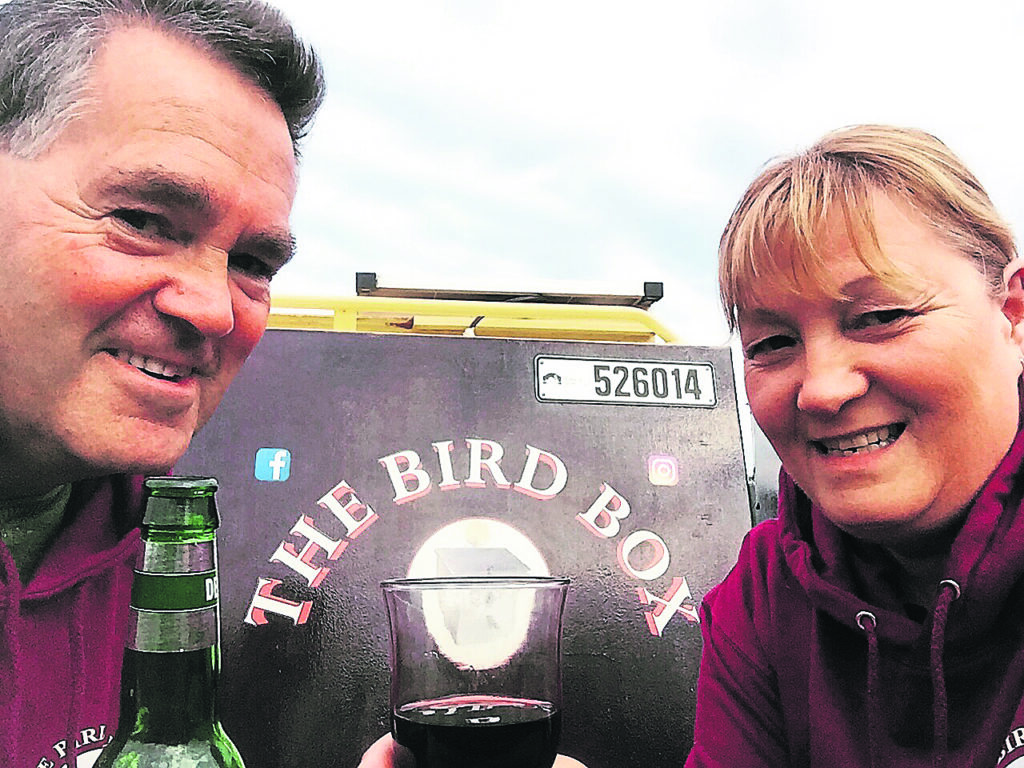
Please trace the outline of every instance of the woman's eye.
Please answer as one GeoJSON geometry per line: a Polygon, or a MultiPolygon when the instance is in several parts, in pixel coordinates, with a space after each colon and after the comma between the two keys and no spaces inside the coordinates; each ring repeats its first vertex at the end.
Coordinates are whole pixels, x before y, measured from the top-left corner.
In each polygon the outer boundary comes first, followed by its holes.
{"type": "Polygon", "coordinates": [[[154,238],[171,238],[171,224],[164,216],[143,210],[133,209],[119,209],[112,212],[111,216],[127,227],[144,236],[154,238]]]}
{"type": "Polygon", "coordinates": [[[902,319],[910,315],[910,311],[902,308],[892,308],[894,309],[877,310],[863,313],[854,317],[853,326],[856,328],[863,328],[885,326],[902,319]]]}
{"type": "Polygon", "coordinates": [[[774,352],[791,347],[795,345],[795,340],[791,337],[783,335],[773,335],[757,341],[746,347],[744,353],[747,359],[754,359],[758,356],[774,352]]]}

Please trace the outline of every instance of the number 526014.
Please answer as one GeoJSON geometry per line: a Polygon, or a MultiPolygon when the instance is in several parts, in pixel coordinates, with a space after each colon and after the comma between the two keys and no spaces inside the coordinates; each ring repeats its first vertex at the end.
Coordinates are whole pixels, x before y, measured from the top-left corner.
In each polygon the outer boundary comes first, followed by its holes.
{"type": "Polygon", "coordinates": [[[713,407],[717,403],[713,369],[710,363],[691,363],[547,357],[537,357],[537,397],[542,400],[597,402],[643,405],[676,405],[713,407]]]}

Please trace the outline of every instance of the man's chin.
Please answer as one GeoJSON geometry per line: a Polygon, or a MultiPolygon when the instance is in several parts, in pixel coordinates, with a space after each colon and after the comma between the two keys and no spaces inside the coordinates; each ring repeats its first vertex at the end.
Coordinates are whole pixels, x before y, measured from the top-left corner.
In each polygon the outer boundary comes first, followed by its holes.
{"type": "Polygon", "coordinates": [[[134,461],[103,460],[89,463],[88,477],[100,477],[119,474],[154,476],[160,476],[170,474],[180,455],[172,459],[166,458],[148,457],[138,458],[134,461]]]}
{"type": "Polygon", "coordinates": [[[84,451],[82,457],[93,470],[93,475],[127,474],[164,475],[169,473],[188,448],[191,440],[191,432],[186,437],[178,436],[173,440],[169,440],[166,435],[151,438],[139,437],[114,445],[108,445],[102,450],[84,451]]]}

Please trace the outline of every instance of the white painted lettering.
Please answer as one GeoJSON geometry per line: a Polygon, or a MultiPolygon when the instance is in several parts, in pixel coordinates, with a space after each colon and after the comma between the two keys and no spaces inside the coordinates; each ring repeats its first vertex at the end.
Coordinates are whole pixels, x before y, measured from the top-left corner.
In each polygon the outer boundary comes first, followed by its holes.
{"type": "Polygon", "coordinates": [[[461,482],[455,478],[451,455],[454,449],[454,443],[450,440],[431,443],[432,447],[437,454],[441,473],[441,481],[438,485],[438,488],[443,491],[453,490],[461,487],[461,482]]]}
{"type": "Polygon", "coordinates": [[[350,542],[340,539],[334,539],[315,527],[314,520],[310,517],[303,514],[290,530],[289,534],[302,536],[325,552],[328,560],[336,560],[345,550],[350,542]]]}
{"type": "Polygon", "coordinates": [[[415,451],[405,450],[383,457],[377,461],[386,469],[395,492],[394,503],[399,505],[424,497],[431,489],[431,481],[427,472],[422,469],[422,464],[419,456],[415,451]]]}
{"type": "Polygon", "coordinates": [[[285,565],[306,580],[307,584],[312,587],[318,587],[330,571],[330,567],[313,565],[309,560],[319,551],[319,547],[310,541],[301,551],[296,551],[295,546],[287,542],[282,542],[270,558],[270,562],[285,565]]]}
{"type": "Polygon", "coordinates": [[[302,515],[289,531],[293,535],[298,535],[308,539],[300,551],[291,542],[282,542],[269,560],[287,566],[304,578],[311,587],[317,587],[329,573],[330,567],[313,565],[312,558],[323,550],[331,561],[337,559],[348,545],[347,541],[332,539],[314,526],[312,518],[302,515]]]}
{"type": "Polygon", "coordinates": [[[520,479],[514,486],[514,490],[536,499],[544,501],[552,499],[565,488],[568,477],[566,467],[559,457],[549,452],[527,445],[527,460],[520,479]],[[541,489],[534,486],[535,477],[538,467],[542,463],[552,471],[552,478],[547,488],[541,489]]]}
{"type": "Polygon", "coordinates": [[[600,495],[585,513],[577,514],[576,519],[595,535],[604,538],[612,538],[617,535],[620,529],[620,521],[626,518],[630,513],[630,506],[626,499],[620,495],[609,485],[602,482],[600,495]]]}
{"type": "Polygon", "coordinates": [[[658,534],[644,530],[638,530],[631,533],[620,542],[617,551],[617,556],[620,567],[627,575],[643,580],[652,580],[660,577],[667,571],[669,564],[669,553],[665,542],[658,534]],[[646,548],[651,550],[649,561],[646,567],[638,568],[633,566],[630,561],[631,554],[645,544],[650,545],[646,548]]]}
{"type": "Polygon", "coordinates": [[[312,606],[312,601],[294,602],[278,596],[273,593],[274,588],[281,584],[281,580],[259,577],[255,592],[244,621],[251,625],[263,625],[268,623],[267,612],[287,617],[297,626],[306,623],[312,606]]]}
{"type": "MultiPolygon", "coordinates": [[[[429,443],[436,454],[439,473],[437,488],[446,491],[465,488],[495,487],[520,493],[540,501],[551,501],[567,487],[569,474],[564,462],[556,454],[529,444],[518,481],[510,483],[501,467],[505,450],[499,441],[479,438],[465,438],[468,453],[467,476],[461,481],[456,472],[455,440],[440,440],[429,443]]],[[[362,502],[348,483],[343,480],[317,501],[319,507],[330,512],[344,527],[345,535],[336,538],[317,527],[317,518],[301,515],[288,533],[306,538],[304,544],[283,540],[269,561],[286,566],[301,576],[310,587],[318,588],[332,569],[315,558],[322,552],[327,561],[334,560],[379,518],[370,506],[362,502]]],[[[624,531],[624,522],[631,514],[631,504],[609,484],[601,482],[599,494],[586,511],[574,516],[593,535],[608,541],[618,538],[616,556],[619,567],[630,578],[645,581],[657,580],[668,571],[671,557],[664,538],[649,530],[624,531]]],[[[662,598],[643,587],[636,589],[650,633],[661,637],[676,613],[693,623],[700,623],[686,579],[676,577],[662,598]]],[[[393,487],[395,505],[402,505],[424,497],[434,488],[435,480],[422,464],[419,451],[401,450],[378,459],[393,487]]],[[[267,625],[269,613],[285,617],[297,625],[307,622],[313,601],[292,601],[274,594],[281,580],[260,577],[244,621],[253,625],[267,625]]],[[[1006,742],[1007,750],[1024,745],[1024,727],[1013,732],[1006,742]]]]}
{"type": "Polygon", "coordinates": [[[495,441],[469,438],[467,444],[470,450],[470,473],[465,482],[466,487],[481,488],[486,486],[481,471],[487,469],[498,488],[509,489],[512,485],[505,477],[499,465],[504,453],[502,446],[495,441]]]}
{"type": "Polygon", "coordinates": [[[685,578],[675,577],[672,581],[669,589],[661,599],[657,597],[645,588],[641,587],[636,590],[642,604],[652,606],[651,610],[645,610],[645,617],[652,635],[661,637],[670,619],[679,611],[690,623],[699,623],[699,615],[695,607],[691,604],[684,605],[684,601],[693,598],[685,578]]]}
{"type": "Polygon", "coordinates": [[[364,505],[355,494],[353,490],[346,482],[342,481],[320,499],[318,504],[332,512],[346,528],[347,536],[351,539],[355,539],[376,521],[377,515],[368,505],[364,505]],[[360,517],[355,515],[364,510],[365,514],[360,517]]]}

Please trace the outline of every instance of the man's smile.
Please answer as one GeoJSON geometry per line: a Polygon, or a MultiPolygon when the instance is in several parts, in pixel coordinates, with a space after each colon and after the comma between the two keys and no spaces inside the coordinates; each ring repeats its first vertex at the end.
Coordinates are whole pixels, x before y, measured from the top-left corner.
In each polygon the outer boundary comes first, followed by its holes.
{"type": "Polygon", "coordinates": [[[105,350],[119,360],[132,366],[154,378],[167,381],[178,382],[197,373],[196,368],[179,365],[152,357],[145,356],[120,349],[105,350]]]}

